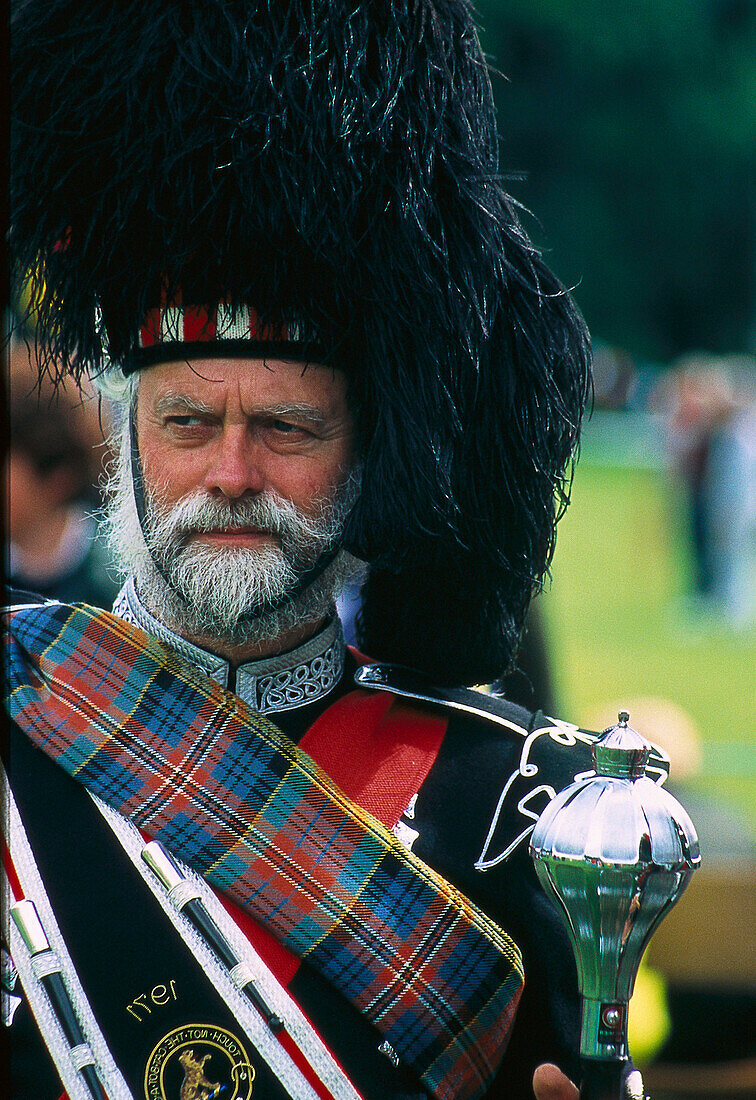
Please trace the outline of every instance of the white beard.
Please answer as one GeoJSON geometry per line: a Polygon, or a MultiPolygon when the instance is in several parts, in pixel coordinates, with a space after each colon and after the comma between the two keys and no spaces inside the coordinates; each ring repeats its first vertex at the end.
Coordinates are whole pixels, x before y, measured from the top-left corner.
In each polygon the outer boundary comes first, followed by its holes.
{"type": "Polygon", "coordinates": [[[290,502],[271,491],[244,502],[218,501],[199,490],[166,509],[159,504],[159,489],[146,496],[145,536],[138,518],[132,483],[129,432],[124,428],[107,488],[106,525],[116,563],[126,575],[133,574],[139,596],[154,616],[184,636],[215,639],[234,645],[272,640],[295,627],[317,621],[327,615],[341,589],[364,574],[365,565],[342,548],[319,576],[301,592],[294,592],[303,574],[339,541],[347,515],[359,492],[359,472],[355,470],[329,500],[318,503],[314,516],[305,515],[290,502]],[[260,528],[276,535],[280,545],[256,548],[214,547],[186,540],[192,532],[235,526],[260,528]]]}

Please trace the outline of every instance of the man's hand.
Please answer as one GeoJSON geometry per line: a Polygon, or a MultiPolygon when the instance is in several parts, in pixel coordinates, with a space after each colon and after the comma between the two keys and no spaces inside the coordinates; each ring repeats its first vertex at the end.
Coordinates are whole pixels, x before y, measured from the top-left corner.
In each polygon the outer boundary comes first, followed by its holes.
{"type": "Polygon", "coordinates": [[[533,1090],[537,1100],[579,1100],[579,1093],[576,1087],[562,1072],[558,1067],[552,1064],[546,1063],[536,1067],[533,1079],[533,1090]]]}

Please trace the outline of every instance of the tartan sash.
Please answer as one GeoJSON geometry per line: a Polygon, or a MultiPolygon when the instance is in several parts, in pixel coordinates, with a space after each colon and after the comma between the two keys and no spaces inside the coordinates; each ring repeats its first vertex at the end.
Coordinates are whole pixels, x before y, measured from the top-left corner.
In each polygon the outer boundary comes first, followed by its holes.
{"type": "Polygon", "coordinates": [[[8,714],[37,746],[94,793],[197,870],[293,952],[314,967],[370,1021],[439,1100],[482,1096],[503,1057],[523,983],[521,958],[514,942],[458,891],[401,845],[391,832],[339,790],[325,773],[269,720],[193,668],[169,648],[120,618],[86,605],[47,604],[11,609],[6,629],[8,714]]]}

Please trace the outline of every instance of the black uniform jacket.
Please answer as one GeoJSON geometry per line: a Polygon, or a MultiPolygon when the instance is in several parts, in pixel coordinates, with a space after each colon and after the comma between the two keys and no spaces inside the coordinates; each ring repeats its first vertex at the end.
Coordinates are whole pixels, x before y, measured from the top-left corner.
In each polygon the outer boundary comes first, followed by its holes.
{"type": "MultiPolygon", "coordinates": [[[[103,1034],[134,1096],[280,1100],[288,1094],[276,1083],[274,1071],[257,1057],[233,1012],[151,896],[86,791],[36,748],[14,727],[8,735],[8,770],[19,813],[63,938],[103,1034]],[[233,1078],[235,1042],[254,1068],[254,1086],[233,1078]]],[[[574,960],[560,918],[538,883],[526,845],[535,820],[553,795],[591,767],[589,734],[497,698],[484,697],[492,716],[458,710],[444,702],[413,704],[445,715],[449,723],[434,764],[397,828],[401,840],[491,916],[518,943],[525,963],[525,988],[506,1055],[487,1096],[501,1100],[530,1099],[533,1068],[543,1061],[555,1061],[575,1080],[578,1074],[579,1007],[574,960]]],[[[312,969],[301,964],[287,988],[364,1100],[416,1100],[427,1095],[405,1068],[381,1051],[381,1036],[312,969]]],[[[58,1100],[63,1090],[41,1040],[23,990],[11,973],[11,1096],[39,1100],[58,1100]]],[[[295,741],[343,694],[354,689],[358,666],[349,654],[343,678],[327,698],[275,716],[280,727],[295,741]]]]}

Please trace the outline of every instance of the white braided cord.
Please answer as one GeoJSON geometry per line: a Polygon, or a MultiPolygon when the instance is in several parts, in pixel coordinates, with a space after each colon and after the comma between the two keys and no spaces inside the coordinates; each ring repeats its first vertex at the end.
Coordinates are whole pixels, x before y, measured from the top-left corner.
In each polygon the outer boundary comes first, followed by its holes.
{"type": "MultiPolygon", "coordinates": [[[[43,961],[42,969],[46,975],[55,971],[45,968],[54,958],[87,1042],[86,1046],[110,1100],[135,1100],[118,1068],[104,1038],[77,974],[56,920],[17,807],[3,769],[1,776],[6,795],[8,842],[11,858],[25,898],[34,903],[51,947],[50,959],[43,961]]],[[[34,962],[14,921],[8,920],[10,952],[29,1005],[70,1100],[91,1100],[91,1093],[80,1075],[76,1057],[68,1042],[35,967],[34,962]]],[[[4,875],[6,913],[14,900],[6,874],[4,875]]]]}

